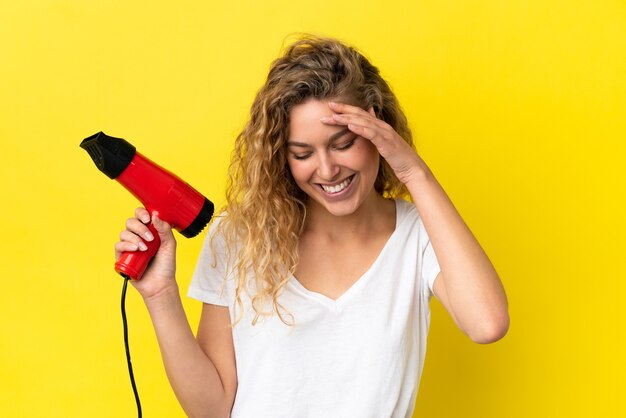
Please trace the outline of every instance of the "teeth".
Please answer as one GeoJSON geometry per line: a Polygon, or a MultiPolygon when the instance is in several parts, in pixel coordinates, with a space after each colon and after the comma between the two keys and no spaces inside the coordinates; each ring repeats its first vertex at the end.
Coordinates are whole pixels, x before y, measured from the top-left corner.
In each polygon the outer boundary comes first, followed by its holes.
{"type": "Polygon", "coordinates": [[[332,186],[321,185],[321,186],[325,192],[334,194],[337,193],[341,192],[343,190],[350,184],[352,177],[348,178],[342,182],[336,185],[332,186]]]}

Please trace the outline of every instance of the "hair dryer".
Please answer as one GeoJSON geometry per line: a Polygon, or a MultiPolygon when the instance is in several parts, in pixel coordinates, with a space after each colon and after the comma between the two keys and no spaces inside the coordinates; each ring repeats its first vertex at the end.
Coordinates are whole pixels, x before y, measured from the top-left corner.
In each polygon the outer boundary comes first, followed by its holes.
{"type": "MultiPolygon", "coordinates": [[[[79,146],[88,152],[99,170],[112,179],[116,180],[140,200],[149,213],[157,212],[158,216],[187,238],[195,237],[208,223],[213,215],[214,207],[212,202],[174,174],[161,167],[136,151],[135,147],[123,139],[110,137],[100,132],[83,140],[79,146]]],[[[123,276],[136,280],[141,278],[148,264],[160,246],[160,238],[151,222],[148,226],[154,236],[154,240],[146,243],[148,250],[144,251],[124,252],[115,265],[115,270],[123,276]]]]}

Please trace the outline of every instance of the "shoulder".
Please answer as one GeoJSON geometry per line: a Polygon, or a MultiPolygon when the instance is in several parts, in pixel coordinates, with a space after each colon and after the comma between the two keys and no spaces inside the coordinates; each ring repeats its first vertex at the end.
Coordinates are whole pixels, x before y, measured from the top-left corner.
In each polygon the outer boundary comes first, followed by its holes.
{"type": "Polygon", "coordinates": [[[425,228],[424,224],[415,204],[414,203],[400,198],[396,198],[396,228],[407,235],[407,239],[420,241],[420,247],[422,247],[429,242],[429,237],[425,228]]]}
{"type": "Polygon", "coordinates": [[[413,203],[406,200],[402,198],[395,198],[394,201],[396,205],[397,208],[404,210],[409,210],[413,207],[416,207],[413,203]]]}
{"type": "Polygon", "coordinates": [[[207,240],[214,242],[214,245],[219,244],[221,247],[233,245],[236,235],[236,227],[229,216],[228,212],[223,211],[216,215],[215,215],[210,224],[208,229],[207,240]]]}
{"type": "Polygon", "coordinates": [[[407,220],[413,221],[413,222],[417,221],[420,217],[415,204],[404,199],[400,198],[395,198],[396,210],[397,224],[400,225],[402,221],[407,220]]]}
{"type": "Polygon", "coordinates": [[[216,256],[220,258],[231,252],[236,245],[231,237],[234,234],[230,234],[226,211],[214,216],[210,223],[204,239],[202,250],[202,254],[212,259],[216,256]]]}

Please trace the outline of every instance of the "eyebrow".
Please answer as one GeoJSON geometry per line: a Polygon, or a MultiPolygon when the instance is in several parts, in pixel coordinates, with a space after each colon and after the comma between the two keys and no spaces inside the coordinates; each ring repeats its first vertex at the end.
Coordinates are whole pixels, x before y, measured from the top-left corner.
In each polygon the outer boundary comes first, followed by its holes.
{"type": "MultiPolygon", "coordinates": [[[[328,143],[331,143],[351,131],[347,128],[345,128],[339,131],[338,131],[331,135],[328,139],[328,143]]],[[[288,146],[309,147],[311,147],[311,145],[307,143],[300,142],[294,141],[289,140],[287,143],[288,146]]]]}

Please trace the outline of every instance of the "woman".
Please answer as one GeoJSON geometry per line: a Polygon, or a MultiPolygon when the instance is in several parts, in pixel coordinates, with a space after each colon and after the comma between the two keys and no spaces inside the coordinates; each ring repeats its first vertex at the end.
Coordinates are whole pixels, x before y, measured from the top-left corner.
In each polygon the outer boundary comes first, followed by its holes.
{"type": "MultiPolygon", "coordinates": [[[[464,333],[479,344],[497,341],[507,332],[509,322],[505,292],[494,268],[423,160],[414,150],[408,125],[395,97],[375,67],[357,51],[335,40],[307,37],[291,45],[273,65],[251,108],[251,120],[236,140],[224,213],[212,225],[188,293],[204,303],[196,338],[186,319],[175,279],[175,242],[169,226],[152,213],[152,220],[163,243],[143,279],[135,283],[152,317],[170,383],[188,416],[279,417],[411,417],[423,364],[430,316],[429,301],[434,294],[464,333]]],[[[123,232],[115,252],[145,250],[141,238],[152,240],[146,226],[151,215],[140,207],[123,232]]]]}

